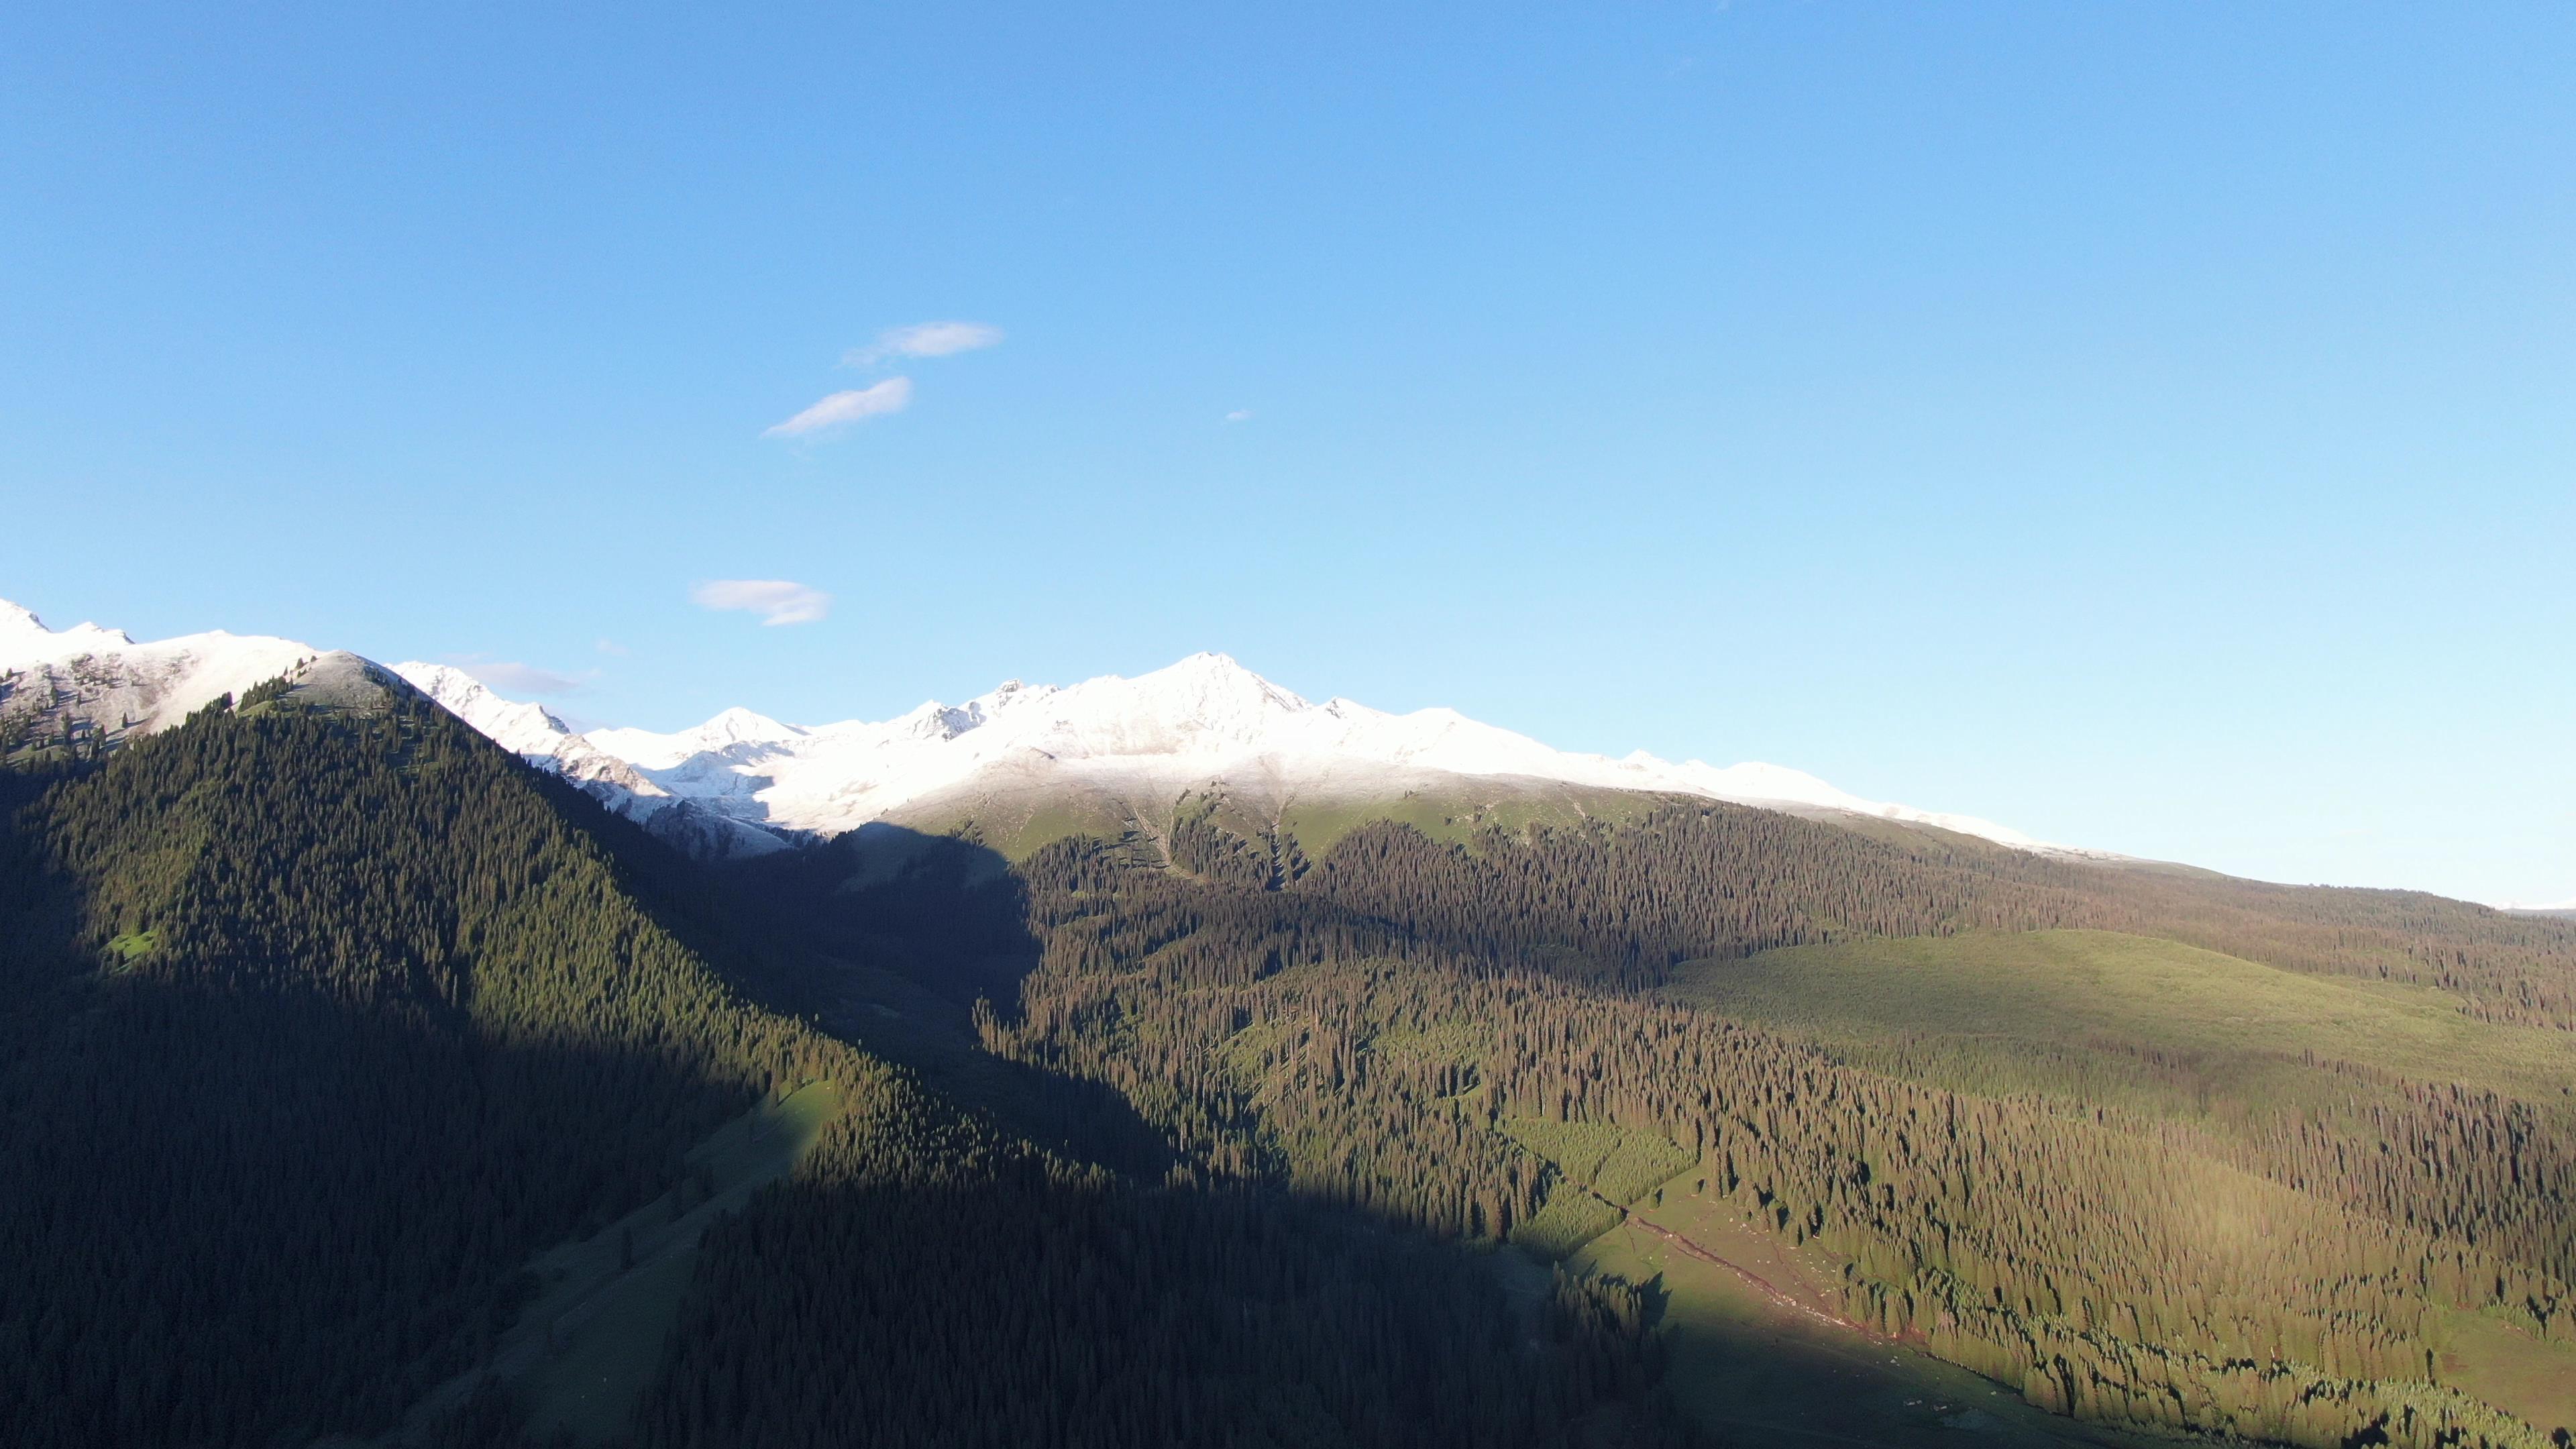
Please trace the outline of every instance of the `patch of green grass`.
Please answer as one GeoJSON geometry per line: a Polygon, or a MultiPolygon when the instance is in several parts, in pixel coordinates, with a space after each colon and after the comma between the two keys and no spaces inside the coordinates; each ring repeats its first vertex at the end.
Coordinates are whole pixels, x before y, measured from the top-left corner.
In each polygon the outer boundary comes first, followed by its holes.
{"type": "MultiPolygon", "coordinates": [[[[503,1339],[490,1368],[518,1380],[528,1405],[531,1436],[542,1441],[560,1432],[587,1446],[609,1442],[624,1432],[635,1401],[654,1371],[694,1269],[698,1244],[709,1225],[744,1205],[755,1191],[790,1172],[842,1105],[836,1085],[818,1081],[729,1123],[688,1153],[691,1181],[585,1238],[559,1245],[529,1264],[541,1287],[503,1339]]],[[[439,1393],[461,1394],[462,1380],[439,1393]]]]}
{"type": "Polygon", "coordinates": [[[1362,825],[1384,820],[1410,825],[1435,840],[1468,844],[1489,827],[1517,833],[1534,824],[1567,827],[1593,819],[1629,824],[1667,803],[1665,796],[1532,781],[1515,777],[1462,777],[1436,790],[1415,790],[1383,798],[1317,798],[1294,801],[1281,813],[1279,828],[1296,840],[1309,859],[1319,859],[1345,835],[1362,825]]]}
{"type": "Polygon", "coordinates": [[[1046,846],[1071,837],[1092,836],[1115,839],[1124,828],[1124,822],[1089,798],[1053,800],[1004,826],[986,843],[1013,862],[1022,862],[1046,846]]]}
{"type": "Polygon", "coordinates": [[[1559,1174],[1539,1211],[1513,1228],[1512,1242],[1551,1257],[1565,1257],[1622,1221],[1621,1206],[1640,1202],[1694,1163],[1690,1155],[1659,1135],[1600,1123],[1562,1123],[1534,1117],[1504,1118],[1500,1130],[1525,1151],[1553,1165],[1559,1174]]]}
{"type": "Polygon", "coordinates": [[[1694,1163],[1692,1155],[1659,1134],[1602,1123],[1557,1122],[1535,1117],[1510,1117],[1501,1124],[1506,1134],[1531,1152],[1554,1163],[1569,1180],[1620,1206],[1636,1203],[1694,1163]]]}
{"type": "Polygon", "coordinates": [[[1617,1226],[1621,1219],[1619,1210],[1570,1182],[1559,1181],[1538,1212],[1515,1226],[1509,1237],[1513,1243],[1550,1258],[1566,1258],[1597,1237],[1617,1226]]]}
{"type": "MultiPolygon", "coordinates": [[[[1639,1226],[1625,1226],[1590,1239],[1566,1264],[1572,1271],[1648,1284],[1657,1304],[1655,1323],[1667,1355],[1665,1383],[1680,1410],[1729,1442],[1790,1446],[1877,1446],[1904,1449],[1983,1444],[2003,1449],[2144,1449],[2167,1442],[2047,1414],[2005,1388],[1909,1347],[1880,1341],[1771,1297],[1733,1269],[1690,1255],[1639,1226]]],[[[1666,1184],[1667,1206],[1642,1210],[1637,1217],[1666,1227],[1802,1299],[1822,1297],[1806,1279],[1827,1273],[1829,1263],[1807,1261],[1776,1236],[1743,1222],[1733,1204],[1691,1196],[1688,1176],[1666,1184]]]]}
{"type": "Polygon", "coordinates": [[[2442,1381],[2524,1418],[2545,1431],[2555,1428],[2576,1431],[2576,1346],[2547,1342],[2491,1313],[2471,1313],[2452,1310],[2443,1325],[2442,1381]]]}
{"type": "Polygon", "coordinates": [[[2458,1012],[2454,999],[2429,988],[2296,973],[2164,940],[2099,931],[2053,931],[1856,941],[1776,950],[1745,959],[1692,962],[1676,969],[1672,995],[1705,1009],[1822,1043],[1866,1065],[1985,1094],[2034,1091],[2174,1115],[2244,1104],[2299,1105],[2312,1097],[2368,1094],[2368,1084],[2309,1066],[2306,1053],[2431,1082],[2454,1082],[2542,1102],[2560,1102],[2576,1072],[2576,1034],[2479,1022],[2458,1012]]]}
{"type": "Polygon", "coordinates": [[[121,934],[107,942],[107,950],[119,958],[120,962],[129,966],[154,951],[159,946],[159,936],[155,929],[121,934]]]}
{"type": "Polygon", "coordinates": [[[1386,1029],[1378,1032],[1369,1040],[1369,1052],[1393,1062],[1417,1065],[1451,1065],[1463,1067],[1481,1064],[1494,1046],[1492,1033],[1464,1020],[1441,1021],[1421,1030],[1386,1029]]]}

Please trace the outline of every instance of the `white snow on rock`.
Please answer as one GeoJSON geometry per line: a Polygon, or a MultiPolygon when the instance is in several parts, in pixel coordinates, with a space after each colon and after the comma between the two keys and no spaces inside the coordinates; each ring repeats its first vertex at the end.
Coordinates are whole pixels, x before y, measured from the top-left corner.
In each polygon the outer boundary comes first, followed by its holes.
{"type": "Polygon", "coordinates": [[[216,631],[139,644],[121,631],[86,623],[65,630],[51,630],[29,609],[0,599],[0,712],[82,720],[110,743],[173,725],[226,694],[238,698],[255,684],[283,676],[314,690],[376,689],[408,683],[509,750],[571,781],[595,799],[694,854],[711,857],[749,856],[788,848],[782,836],[671,795],[614,755],[591,747],[540,706],[503,699],[462,671],[443,665],[405,664],[390,673],[354,655],[329,653],[299,641],[216,631]]]}
{"type": "MultiPolygon", "coordinates": [[[[612,727],[578,734],[541,705],[504,698],[462,668],[413,661],[392,672],[496,742],[687,850],[717,858],[774,852],[804,838],[831,836],[925,803],[1010,791],[1027,798],[1063,787],[1161,799],[1219,786],[1281,805],[1295,797],[1389,798],[1448,777],[1503,777],[1608,789],[1678,794],[1816,814],[1845,814],[1948,829],[2028,850],[2063,851],[1993,822],[1860,798],[1798,771],[1758,762],[1728,766],[1563,752],[1441,707],[1394,715],[1342,698],[1310,703],[1221,654],[1202,653],[1136,678],[1106,676],[1063,687],[1010,682],[957,706],[931,702],[891,721],[797,726],[737,707],[675,734],[612,727]]],[[[297,641],[216,631],[143,644],[92,623],[52,631],[26,609],[0,600],[0,703],[43,686],[112,736],[164,727],[220,696],[296,670],[321,652],[297,641]]]]}
{"type": "Polygon", "coordinates": [[[666,735],[628,728],[593,731],[588,742],[627,761],[654,784],[742,819],[818,835],[836,834],[986,779],[1026,779],[1032,772],[1070,783],[1170,795],[1218,781],[1263,789],[1275,798],[1310,789],[1357,796],[1379,783],[1395,794],[1432,775],[1513,776],[1621,790],[1664,792],[1813,812],[1843,812],[1957,831],[2027,850],[2057,849],[1990,821],[1862,799],[1803,773],[1768,764],[1674,764],[1640,753],[1621,759],[1556,751],[1532,739],[1437,708],[1397,716],[1340,698],[1312,704],[1221,654],[1203,653],[1137,678],[1106,676],[1066,687],[1011,682],[958,706],[929,702],[892,721],[796,726],[733,709],[696,728],[666,735]]]}
{"type": "Polygon", "coordinates": [[[393,665],[395,673],[503,747],[518,753],[555,756],[559,744],[574,733],[541,704],[505,700],[467,672],[452,666],[415,661],[393,665]]]}
{"type": "Polygon", "coordinates": [[[49,630],[33,612],[17,604],[0,599],[0,666],[19,667],[35,663],[65,660],[101,650],[128,648],[134,643],[125,633],[85,622],[64,630],[49,630]]]}
{"type": "Polygon", "coordinates": [[[311,646],[282,638],[215,631],[138,644],[121,631],[85,623],[60,631],[48,629],[31,610],[0,600],[0,669],[22,675],[21,685],[42,684],[113,734],[144,732],[177,723],[189,713],[227,693],[237,697],[253,685],[287,674],[322,653],[311,646]]]}
{"type": "Polygon", "coordinates": [[[769,853],[786,848],[788,843],[772,832],[685,801],[643,776],[626,761],[592,744],[539,704],[507,700],[461,668],[412,660],[393,666],[395,673],[477,730],[533,764],[564,777],[613,810],[702,856],[739,857],[769,853]]]}

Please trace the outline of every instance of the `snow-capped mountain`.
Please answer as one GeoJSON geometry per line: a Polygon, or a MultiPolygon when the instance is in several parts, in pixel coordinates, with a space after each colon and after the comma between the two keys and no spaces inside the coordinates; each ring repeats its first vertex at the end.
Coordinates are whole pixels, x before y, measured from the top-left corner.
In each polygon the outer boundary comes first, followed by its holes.
{"type": "Polygon", "coordinates": [[[1257,826],[1409,800],[1475,820],[1506,806],[1569,815],[1593,813],[1605,792],[1687,795],[1834,818],[1937,827],[2029,850],[2062,851],[1990,821],[1862,799],[1787,767],[1572,754],[1438,707],[1399,716],[1341,698],[1311,703],[1221,654],[1203,653],[1135,678],[1106,676],[1063,687],[1012,682],[958,705],[929,702],[894,720],[796,726],[738,707],[676,734],[614,728],[578,733],[540,705],[508,699],[457,667],[415,661],[384,668],[288,639],[210,632],[143,644],[92,623],[51,631],[28,610],[0,601],[0,720],[71,721],[106,744],[173,723],[215,698],[275,677],[333,677],[416,689],[498,743],[693,853],[717,858],[761,854],[879,822],[942,830],[966,823],[1027,846],[1074,828],[1155,830],[1189,797],[1218,801],[1257,826]]]}
{"type": "Polygon", "coordinates": [[[507,700],[461,669],[452,666],[414,661],[392,666],[397,675],[498,744],[576,784],[602,803],[701,856],[738,857],[774,852],[788,845],[778,834],[743,823],[680,798],[640,774],[625,761],[591,744],[539,704],[507,700]]]}
{"type": "Polygon", "coordinates": [[[240,636],[217,630],[140,644],[122,632],[86,622],[63,630],[50,630],[32,611],[0,599],[0,670],[14,676],[0,695],[0,713],[74,720],[93,726],[110,741],[178,722],[189,712],[227,693],[237,695],[256,683],[292,673],[325,653],[299,642],[268,636],[240,636]]]}
{"type": "Polygon", "coordinates": [[[87,623],[55,631],[24,607],[0,600],[0,739],[66,734],[83,747],[110,748],[133,736],[170,726],[224,695],[239,697],[256,684],[283,676],[309,698],[340,705],[381,700],[383,690],[416,689],[519,755],[563,777],[654,833],[704,857],[732,857],[778,851],[788,844],[778,832],[750,826],[662,790],[612,755],[589,747],[540,706],[504,700],[461,671],[442,665],[406,664],[392,671],[358,656],[272,636],[241,636],[218,630],[139,644],[122,631],[87,623]]]}
{"type": "Polygon", "coordinates": [[[746,822],[819,837],[875,822],[947,821],[993,813],[1023,819],[1050,797],[1076,794],[1148,818],[1184,793],[1225,796],[1274,821],[1299,804],[1396,798],[1460,781],[1505,782],[1682,795],[1939,827],[2026,849],[2053,849],[1994,822],[1862,799],[1800,772],[1767,764],[1674,764],[1640,753],[1620,759],[1563,752],[1442,708],[1392,715],[1343,698],[1310,703],[1221,654],[1201,654],[1135,679],[1108,676],[1065,687],[1011,683],[959,705],[929,702],[892,721],[798,726],[735,708],[693,729],[665,735],[634,729],[593,730],[586,743],[628,762],[646,781],[746,822]]]}

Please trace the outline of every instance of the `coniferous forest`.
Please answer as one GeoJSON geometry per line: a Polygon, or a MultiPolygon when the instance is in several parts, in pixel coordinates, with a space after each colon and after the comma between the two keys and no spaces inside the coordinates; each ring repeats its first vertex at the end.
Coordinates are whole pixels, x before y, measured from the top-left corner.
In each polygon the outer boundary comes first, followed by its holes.
{"type": "Polygon", "coordinates": [[[2576,1024],[2576,926],[2404,893],[2300,889],[2023,854],[1935,831],[1884,834],[1695,800],[1641,818],[1439,838],[1381,821],[1325,843],[1234,831],[1186,801],[1169,832],[1063,839],[1011,862],[976,839],[874,831],[747,864],[693,865],[416,699],[334,709],[281,685],[103,754],[52,753],[0,775],[0,1149],[0,1422],[28,1446],[353,1443],[1536,1445],[1768,1442],[1677,1397],[1669,1285],[1596,1271],[1582,1245],[1672,1195],[1830,1271],[1826,1312],[1859,1340],[1911,1345],[2083,1426],[2172,1441],[2513,1447],[2567,1442],[2567,1426],[2497,1400],[2460,1349],[2470,1328],[2525,1346],[2539,1376],[2576,1361],[2576,1105],[2552,1063],[2576,1024]],[[2048,1045],[1796,1030],[1726,1006],[1729,972],[1798,959],[1768,953],[1928,938],[1976,943],[2042,932],[2179,944],[2215,966],[2435,1012],[2539,1065],[2517,1076],[2286,1040],[2255,1064],[2294,1090],[2241,1091],[2246,1059],[2107,1037],[2048,1045]],[[553,1410],[526,1325],[559,1245],[606,1240],[637,1273],[636,1228],[703,1210],[625,1399],[575,1424],[553,1410]],[[701,1145],[816,1082],[840,1104],[785,1175],[722,1201],[701,1145]]]}

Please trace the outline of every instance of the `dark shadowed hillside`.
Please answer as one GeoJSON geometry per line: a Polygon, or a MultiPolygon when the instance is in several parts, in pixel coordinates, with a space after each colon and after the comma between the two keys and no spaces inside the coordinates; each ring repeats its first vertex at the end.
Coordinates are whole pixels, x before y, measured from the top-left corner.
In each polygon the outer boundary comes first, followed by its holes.
{"type": "Polygon", "coordinates": [[[1600,1424],[1652,1437],[1654,1360],[1631,1287],[1569,1280],[1532,1305],[1508,1301],[1486,1270],[1368,1218],[1261,1196],[1209,1197],[1042,1152],[956,1112],[858,1052],[749,1001],[712,962],[730,917],[706,880],[440,713],[395,694],[325,705],[279,688],[91,761],[7,776],[0,1141],[14,1170],[0,1209],[0,1416],[26,1445],[287,1444],[389,1431],[417,1403],[448,1406],[406,1430],[440,1443],[515,1439],[520,1309],[544,1286],[528,1268],[656,1201],[692,1204],[691,1147],[759,1100],[805,1080],[832,1079],[845,1106],[799,1173],[708,1233],[667,1363],[643,1405],[606,1413],[660,1444],[771,1442],[1134,1442],[1137,1436],[1247,1431],[1278,1416],[1367,1442],[1415,1442],[1421,1413],[1455,1417],[1463,1442],[1554,1444],[1600,1424]],[[868,1389],[866,1428],[853,1428],[840,1364],[903,1363],[902,1389],[868,1389]],[[1144,1371],[1181,1343],[1201,1356],[1086,1398],[1104,1362],[1144,1371]],[[488,1361],[507,1370],[476,1395],[448,1395],[488,1361]],[[736,1352],[760,1344],[766,1380],[746,1382],[736,1352]]]}

